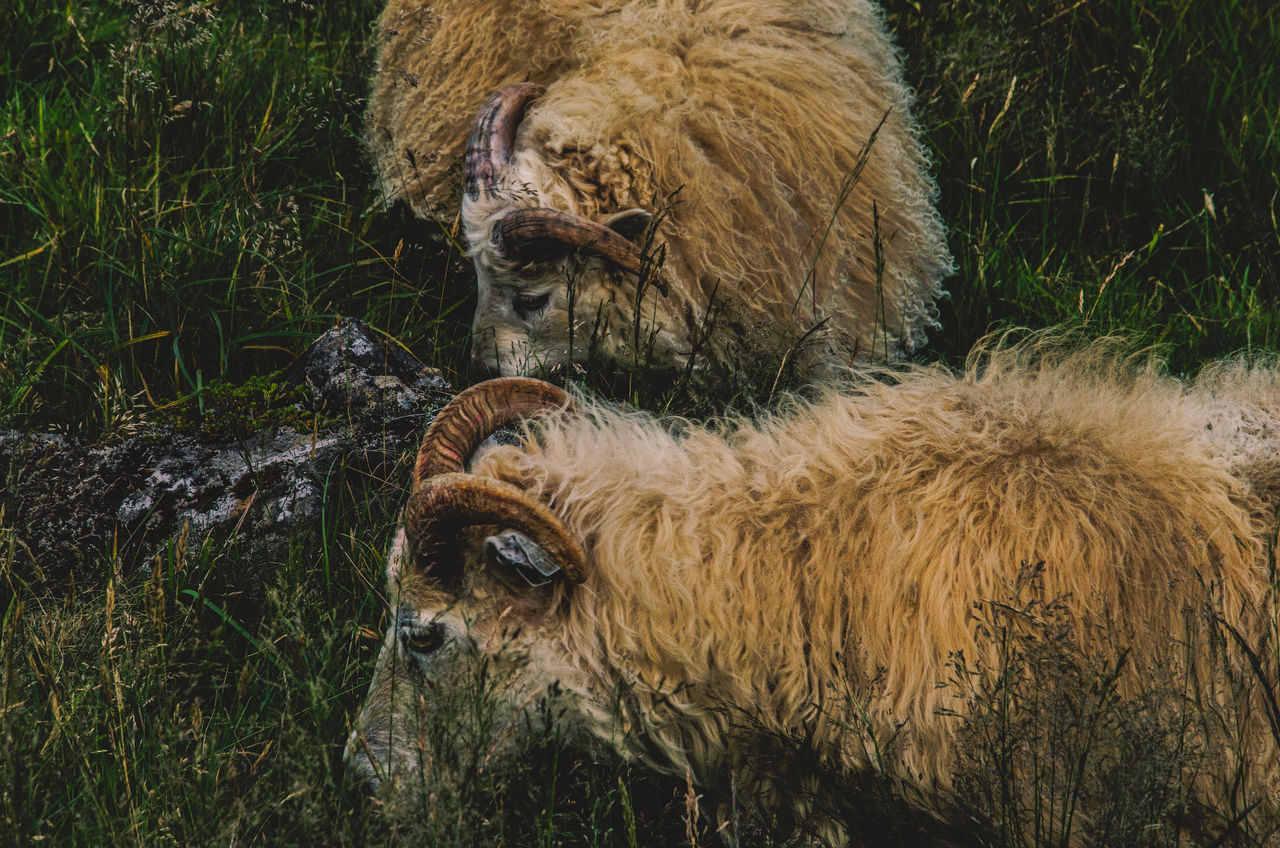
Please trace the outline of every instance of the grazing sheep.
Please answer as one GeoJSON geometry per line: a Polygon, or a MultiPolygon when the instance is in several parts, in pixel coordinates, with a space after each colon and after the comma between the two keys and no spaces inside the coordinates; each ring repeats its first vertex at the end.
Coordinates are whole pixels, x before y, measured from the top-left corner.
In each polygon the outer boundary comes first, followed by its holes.
{"type": "Polygon", "coordinates": [[[472,330],[475,362],[501,374],[531,373],[587,360],[589,348],[615,362],[634,356],[661,367],[683,367],[695,346],[731,370],[742,347],[784,349],[805,337],[805,361],[829,371],[856,354],[890,358],[924,343],[926,328],[936,325],[940,284],[952,267],[900,64],[878,10],[867,0],[702,0],[686,2],[558,0],[554,3],[390,0],[381,18],[382,41],[369,109],[369,138],[386,198],[406,201],[418,216],[451,225],[459,218],[478,272],[479,301],[472,330]],[[642,250],[650,223],[666,257],[659,272],[642,250]],[[461,187],[451,176],[460,158],[466,158],[461,187]]]}
{"type": "Polygon", "coordinates": [[[568,735],[606,741],[657,769],[723,789],[729,774],[783,806],[788,791],[753,769],[751,754],[762,738],[799,738],[853,772],[879,770],[916,787],[923,799],[949,792],[963,701],[949,685],[958,655],[971,667],[996,667],[996,647],[980,634],[974,605],[1005,601],[1023,566],[1039,562],[1043,596],[1060,604],[1085,649],[1128,653],[1120,690],[1139,691],[1149,675],[1184,668],[1193,673],[1192,700],[1229,705],[1254,746],[1205,770],[1198,792],[1272,810],[1280,799],[1275,739],[1267,732],[1260,676],[1246,668],[1233,639],[1191,641],[1191,651],[1170,634],[1236,632],[1256,646],[1275,621],[1266,539],[1273,530],[1280,435],[1280,369],[1224,364],[1190,385],[1165,376],[1148,360],[1122,358],[1104,343],[1065,353],[1034,343],[977,351],[961,376],[937,366],[902,368],[755,422],[706,428],[566,398],[558,389],[522,377],[483,384],[459,396],[425,435],[409,503],[387,567],[392,620],[368,700],[348,748],[349,766],[369,781],[423,774],[415,736],[434,678],[483,657],[511,677],[501,708],[517,716],[541,695],[555,702],[568,735]],[[463,474],[463,462],[494,425],[542,412],[522,445],[490,448],[463,474]],[[866,739],[895,740],[873,757],[866,739]]]}

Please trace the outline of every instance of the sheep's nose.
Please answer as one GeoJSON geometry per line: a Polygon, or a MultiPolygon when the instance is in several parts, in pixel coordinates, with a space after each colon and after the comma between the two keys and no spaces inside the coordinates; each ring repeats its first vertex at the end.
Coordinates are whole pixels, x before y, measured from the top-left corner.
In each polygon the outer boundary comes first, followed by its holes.
{"type": "Polygon", "coordinates": [[[348,756],[344,757],[346,761],[348,785],[354,790],[370,798],[377,797],[382,781],[370,766],[368,758],[360,753],[351,756],[348,750],[348,756]]]}
{"type": "Polygon", "coordinates": [[[382,782],[377,776],[368,756],[361,748],[358,729],[353,729],[349,735],[344,751],[343,760],[346,767],[348,779],[353,786],[358,783],[359,791],[370,797],[376,796],[382,782]]]}

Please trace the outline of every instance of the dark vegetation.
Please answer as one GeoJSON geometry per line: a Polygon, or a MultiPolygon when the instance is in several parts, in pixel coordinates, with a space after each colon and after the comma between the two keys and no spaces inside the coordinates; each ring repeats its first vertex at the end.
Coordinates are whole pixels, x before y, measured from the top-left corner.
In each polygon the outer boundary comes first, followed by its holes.
{"type": "MultiPolygon", "coordinates": [[[[10,0],[0,36],[0,427],[107,442],[163,424],[244,431],[280,414],[279,371],[340,316],[356,316],[462,385],[465,375],[470,276],[449,233],[382,209],[362,154],[361,123],[379,2],[10,0]]],[[[564,845],[787,844],[790,823],[765,820],[743,798],[700,798],[682,781],[649,776],[603,753],[547,744],[490,769],[478,746],[457,755],[467,782],[433,788],[415,819],[391,820],[342,785],[341,746],[364,694],[383,625],[381,569],[408,467],[402,461],[371,500],[334,477],[320,530],[269,561],[252,561],[243,547],[178,536],[145,569],[123,574],[115,545],[83,552],[88,577],[57,591],[41,586],[9,522],[22,495],[20,473],[10,470],[0,489],[0,844],[315,844],[564,845]],[[252,597],[226,575],[256,573],[252,597]],[[717,803],[731,814],[718,838],[717,803]]],[[[942,210],[958,265],[940,331],[919,358],[956,361],[991,328],[1066,324],[1156,345],[1179,373],[1219,354],[1280,347],[1280,11],[1264,0],[965,0],[948,4],[887,0],[939,177],[942,210]]],[[[1003,628],[993,617],[990,637],[1008,640],[1008,665],[981,678],[957,670],[957,691],[980,700],[960,781],[969,803],[960,829],[909,813],[905,788],[806,758],[802,738],[761,749],[862,801],[831,812],[870,844],[1062,844],[1076,797],[1108,797],[1096,844],[1176,845],[1187,817],[1182,780],[1199,753],[1161,692],[1141,702],[1116,696],[1108,658],[1080,657],[1062,629],[1003,628]],[[1021,809],[1007,790],[1012,768],[1028,762],[1075,764],[1080,779],[1042,787],[1062,803],[1021,809]],[[1084,738],[1067,722],[1019,726],[1010,704],[1051,716],[1092,715],[1099,733],[1084,738]],[[1041,693],[1026,671],[1048,666],[1078,685],[1041,693]]],[[[768,399],[785,352],[765,352],[752,379],[762,394],[739,398],[711,381],[646,382],[643,372],[587,376],[622,398],[694,415],[768,399]]],[[[1204,844],[1267,844],[1274,821],[1202,821],[1204,844]]],[[[482,680],[457,706],[456,740],[484,718],[482,680]]]]}

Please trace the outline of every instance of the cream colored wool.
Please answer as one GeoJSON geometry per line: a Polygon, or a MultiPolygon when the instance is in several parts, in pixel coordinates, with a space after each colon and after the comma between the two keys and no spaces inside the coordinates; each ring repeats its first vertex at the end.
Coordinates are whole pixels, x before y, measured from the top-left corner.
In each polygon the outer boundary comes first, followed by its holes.
{"type": "MultiPolygon", "coordinates": [[[[599,220],[636,206],[656,213],[676,198],[656,237],[669,248],[664,271],[672,293],[646,295],[642,318],[656,329],[659,364],[682,364],[714,295],[726,308],[709,352],[724,359],[743,338],[762,336],[789,344],[820,323],[826,364],[842,364],[851,353],[890,358],[924,343],[928,326],[936,326],[940,282],[952,269],[919,132],[910,115],[911,97],[879,12],[866,0],[775,2],[769,0],[500,2],[391,0],[380,21],[384,37],[369,110],[370,143],[388,200],[404,199],[421,216],[451,225],[459,211],[458,169],[472,120],[484,99],[503,84],[528,80],[546,86],[546,95],[532,104],[517,135],[514,174],[503,189],[502,212],[515,206],[550,206],[599,220]],[[869,157],[855,185],[846,184],[874,132],[869,157]],[[872,236],[879,229],[884,267],[878,274],[872,236]]],[[[620,357],[633,316],[634,282],[597,259],[588,272],[575,320],[584,339],[604,303],[604,352],[620,357]]],[[[504,335],[504,318],[477,313],[477,332],[495,327],[501,348],[522,345],[528,360],[562,361],[569,317],[558,297],[543,324],[504,335]]],[[[463,223],[482,277],[492,265],[487,239],[495,209],[462,201],[463,223]]],[[[503,287],[481,279],[482,302],[503,287]]],[[[544,291],[546,280],[524,281],[544,291]]]]}
{"type": "Polygon", "coordinates": [[[1280,514],[1280,361],[1272,357],[1259,360],[1236,359],[1211,364],[1201,373],[1189,395],[1203,409],[1198,415],[1205,421],[1202,436],[1212,453],[1226,462],[1233,474],[1248,482],[1272,513],[1280,514]]]}
{"type": "MultiPolygon", "coordinates": [[[[956,730],[966,705],[948,685],[956,651],[976,668],[999,669],[995,643],[978,635],[975,603],[1009,601],[1022,564],[1043,562],[1043,597],[1063,602],[1082,642],[1109,657],[1130,650],[1122,689],[1140,692],[1151,672],[1169,673],[1185,661],[1178,635],[1207,628],[1203,613],[1210,596],[1226,621],[1258,645],[1277,614],[1264,543],[1276,525],[1272,486],[1280,418],[1280,373],[1271,365],[1222,364],[1189,385],[1163,375],[1151,360],[1123,358],[1106,342],[1065,354],[1033,342],[1025,347],[978,351],[960,376],[939,367],[910,367],[755,422],[733,422],[709,429],[588,403],[585,414],[554,416],[532,430],[523,448],[497,447],[476,460],[474,472],[519,484],[551,506],[588,545],[587,581],[543,595],[501,583],[468,547],[468,588],[454,596],[392,554],[389,588],[422,621],[447,621],[459,639],[511,652],[515,711],[554,680],[570,730],[608,741],[656,768],[713,784],[736,769],[742,786],[768,797],[786,793],[749,769],[757,732],[810,735],[816,748],[856,771],[882,767],[928,796],[951,785],[956,730]],[[866,739],[896,740],[875,763],[866,739]]],[[[1247,672],[1233,695],[1203,637],[1192,660],[1201,688],[1190,697],[1232,709],[1250,742],[1241,761],[1215,750],[1200,782],[1206,802],[1239,791],[1272,811],[1280,800],[1280,761],[1262,714],[1259,687],[1247,672]],[[1236,766],[1253,777],[1244,790],[1231,787],[1236,766]]],[[[372,696],[360,727],[378,728],[394,710],[403,729],[412,724],[387,696],[372,696]]],[[[1228,643],[1234,673],[1244,668],[1228,643]]]]}

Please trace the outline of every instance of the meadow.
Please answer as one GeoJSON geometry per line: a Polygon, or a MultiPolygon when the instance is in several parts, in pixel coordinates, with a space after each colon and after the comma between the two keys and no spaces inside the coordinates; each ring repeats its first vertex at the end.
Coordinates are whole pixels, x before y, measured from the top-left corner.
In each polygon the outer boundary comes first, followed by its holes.
{"type": "MultiPolygon", "coordinates": [[[[378,37],[376,0],[326,4],[298,0],[8,1],[0,46],[0,428],[108,443],[142,431],[216,387],[276,373],[341,316],[355,316],[464,386],[471,274],[449,232],[383,207],[364,155],[363,108],[378,37]]],[[[286,557],[252,565],[261,582],[251,591],[220,576],[245,572],[246,551],[181,535],[142,573],[122,573],[111,545],[92,551],[75,587],[45,586],[4,517],[21,496],[21,469],[7,468],[0,489],[0,844],[133,845],[625,845],[790,844],[786,829],[733,798],[731,826],[717,836],[711,805],[683,781],[654,777],[598,751],[569,750],[553,739],[502,769],[486,768],[483,745],[460,758],[465,781],[436,790],[415,820],[393,821],[343,783],[342,746],[364,695],[384,623],[381,568],[407,480],[407,458],[370,499],[333,485],[324,526],[299,537],[286,557]]],[[[1066,326],[1086,336],[1119,333],[1165,357],[1173,373],[1189,373],[1214,356],[1280,350],[1280,10],[1266,0],[962,0],[952,3],[888,0],[883,5],[902,51],[940,186],[940,206],[957,266],[938,332],[916,358],[959,363],[974,341],[1000,328],[1066,326]]],[[[1056,663],[1077,677],[1103,727],[1129,747],[1128,767],[1096,777],[1117,800],[1109,845],[1179,845],[1178,732],[1157,703],[1123,704],[1107,695],[1108,672],[1056,642],[1051,628],[1009,654],[1012,664],[1056,663]]],[[[1008,827],[1010,816],[1042,814],[999,807],[1010,760],[1030,749],[994,744],[971,751],[972,835],[918,819],[901,805],[895,785],[831,774],[867,802],[843,810],[870,844],[1029,844],[1058,845],[1069,829],[1069,811],[1040,828],[1008,827]]],[[[1090,764],[1089,744],[1048,722],[1028,743],[1090,764]]],[[[692,415],[752,402],[698,391],[663,395],[664,407],[692,415]]],[[[482,737],[484,688],[460,694],[454,729],[461,739],[482,737]]],[[[1267,824],[1228,822],[1205,836],[1206,844],[1268,844],[1267,824]]],[[[988,731],[1026,736],[993,706],[988,731]]]]}

